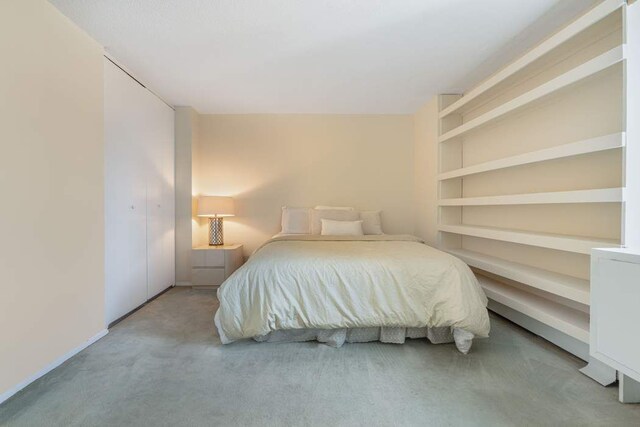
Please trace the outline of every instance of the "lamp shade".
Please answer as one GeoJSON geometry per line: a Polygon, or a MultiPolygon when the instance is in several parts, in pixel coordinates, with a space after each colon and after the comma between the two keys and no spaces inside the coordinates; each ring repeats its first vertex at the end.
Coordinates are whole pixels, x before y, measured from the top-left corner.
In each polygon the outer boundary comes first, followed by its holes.
{"type": "Polygon", "coordinates": [[[197,216],[202,217],[217,217],[234,216],[235,214],[234,203],[233,198],[221,196],[200,196],[198,199],[197,216]]]}

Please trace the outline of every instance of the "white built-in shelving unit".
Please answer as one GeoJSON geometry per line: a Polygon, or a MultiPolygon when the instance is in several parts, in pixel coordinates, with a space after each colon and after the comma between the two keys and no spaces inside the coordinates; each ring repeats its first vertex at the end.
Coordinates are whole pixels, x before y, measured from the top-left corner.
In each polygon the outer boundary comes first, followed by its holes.
{"type": "Polygon", "coordinates": [[[588,258],[592,248],[621,246],[625,241],[625,206],[628,195],[626,186],[630,160],[626,154],[627,135],[626,76],[626,2],[622,0],[605,0],[498,72],[463,95],[441,95],[439,113],[439,244],[441,248],[462,259],[474,269],[489,299],[491,309],[542,335],[586,360],[588,356],[590,300],[588,258]],[[562,227],[569,220],[572,227],[562,227]],[[577,268],[564,268],[570,263],[577,268]]]}

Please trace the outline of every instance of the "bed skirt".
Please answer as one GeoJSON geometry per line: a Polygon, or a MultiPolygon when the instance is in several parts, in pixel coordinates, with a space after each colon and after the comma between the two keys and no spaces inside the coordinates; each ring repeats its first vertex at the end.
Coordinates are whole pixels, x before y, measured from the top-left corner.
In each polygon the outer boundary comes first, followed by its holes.
{"type": "Polygon", "coordinates": [[[461,329],[448,327],[423,328],[407,327],[367,327],[362,328],[322,329],[310,329],[278,330],[262,336],[254,337],[257,342],[289,342],[316,341],[338,348],[346,342],[355,343],[378,341],[385,343],[403,344],[406,338],[413,339],[427,338],[432,344],[439,344],[455,342],[457,349],[466,355],[471,347],[474,335],[461,329]]]}

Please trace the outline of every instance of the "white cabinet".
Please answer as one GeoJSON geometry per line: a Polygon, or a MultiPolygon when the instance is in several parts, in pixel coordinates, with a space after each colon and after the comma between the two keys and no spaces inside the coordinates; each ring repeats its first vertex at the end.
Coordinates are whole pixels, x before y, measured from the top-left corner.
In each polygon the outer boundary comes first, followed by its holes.
{"type": "Polygon", "coordinates": [[[615,369],[622,375],[627,376],[626,383],[621,377],[620,396],[622,401],[640,400],[640,389],[637,384],[640,380],[640,342],[637,338],[640,321],[640,250],[636,251],[626,248],[621,249],[594,249],[591,258],[591,293],[590,356],[615,369]],[[626,391],[628,396],[623,396],[626,391]],[[636,393],[635,397],[629,396],[636,393]]]}
{"type": "Polygon", "coordinates": [[[105,58],[104,71],[105,162],[105,278],[106,320],[108,324],[128,313],[175,283],[174,227],[174,115],[172,109],[108,60],[105,58]]]}
{"type": "Polygon", "coordinates": [[[216,287],[220,285],[236,270],[243,264],[243,246],[239,244],[231,244],[233,245],[213,246],[205,246],[192,249],[192,283],[194,287],[216,287]]]}

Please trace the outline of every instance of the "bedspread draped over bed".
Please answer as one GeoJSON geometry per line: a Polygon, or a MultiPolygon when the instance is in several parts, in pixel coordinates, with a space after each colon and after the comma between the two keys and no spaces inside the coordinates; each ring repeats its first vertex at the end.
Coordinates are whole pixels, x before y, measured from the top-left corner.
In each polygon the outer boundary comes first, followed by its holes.
{"type": "Polygon", "coordinates": [[[468,352],[473,337],[487,337],[489,332],[487,300],[474,275],[465,263],[450,255],[425,245],[421,240],[412,236],[382,235],[349,236],[289,235],[271,239],[255,252],[246,264],[229,277],[218,291],[220,306],[215,316],[215,322],[222,342],[226,344],[245,337],[265,341],[300,341],[316,339],[339,347],[342,343],[378,340],[386,342],[403,342],[405,337],[412,338],[426,337],[435,343],[455,341],[460,351],[468,352]]]}

